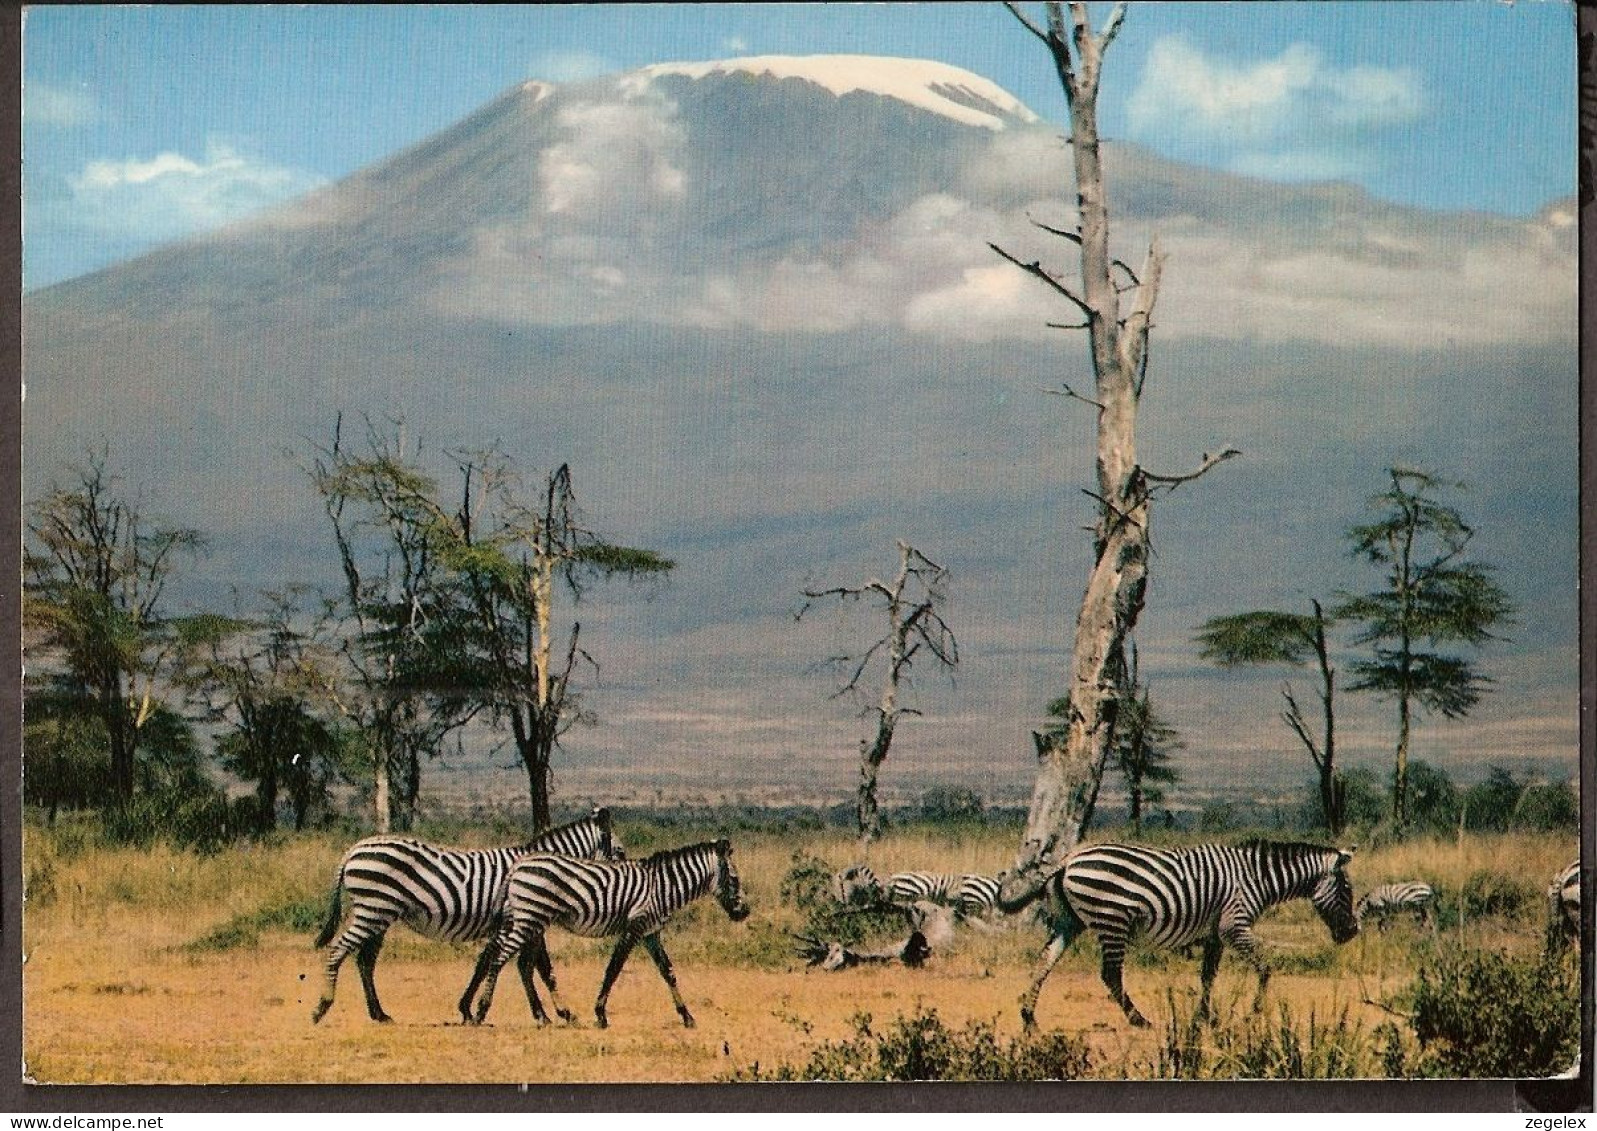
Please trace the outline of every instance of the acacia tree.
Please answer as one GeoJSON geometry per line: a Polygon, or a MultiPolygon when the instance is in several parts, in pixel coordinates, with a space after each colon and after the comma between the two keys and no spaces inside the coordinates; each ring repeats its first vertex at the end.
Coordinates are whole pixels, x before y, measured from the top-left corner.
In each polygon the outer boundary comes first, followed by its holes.
{"type": "Polygon", "coordinates": [[[201,552],[205,542],[196,530],[149,523],[137,503],[120,496],[118,478],[108,470],[108,452],[103,446],[73,471],[75,483],[53,489],[32,505],[27,527],[32,543],[23,556],[30,589],[24,607],[24,619],[35,647],[59,657],[56,693],[81,703],[102,724],[109,750],[111,796],[117,804],[125,804],[134,794],[140,736],[161,708],[157,688],[171,658],[173,620],[163,611],[163,598],[180,558],[201,552]]]}
{"type": "Polygon", "coordinates": [[[1076,246],[1080,261],[1079,290],[1036,260],[1027,261],[993,244],[993,251],[1042,283],[1071,306],[1081,321],[1049,325],[1087,331],[1095,392],[1082,396],[1066,385],[1062,392],[1095,407],[1097,419],[1096,490],[1087,492],[1097,503],[1092,570],[1078,611],[1068,687],[1069,713],[1063,741],[1039,749],[1040,765],[1015,869],[1004,877],[1003,900],[1017,901],[1034,891],[1081,834],[1115,744],[1116,705],[1127,700],[1125,645],[1145,603],[1152,497],[1159,489],[1173,489],[1238,453],[1232,449],[1204,456],[1198,469],[1183,475],[1155,475],[1139,465],[1136,444],[1137,413],[1147,374],[1149,336],[1164,258],[1155,239],[1137,271],[1111,254],[1109,215],[1097,122],[1097,100],[1102,59],[1122,25],[1126,8],[1118,4],[1099,33],[1093,34],[1085,3],[1071,3],[1069,24],[1061,3],[1047,3],[1045,25],[1037,24],[1016,3],[1005,4],[1018,21],[1048,49],[1069,106],[1079,225],[1073,229],[1039,224],[1039,228],[1076,246]]]}
{"type": "Polygon", "coordinates": [[[902,705],[900,698],[918,653],[923,647],[943,669],[951,671],[958,665],[957,641],[938,610],[944,602],[948,572],[907,542],[899,540],[899,567],[891,583],[874,577],[858,585],[803,590],[807,600],[796,616],[800,619],[815,601],[827,598],[858,601],[869,596],[885,619],[885,631],[857,657],[837,656],[831,662],[850,672],[833,697],[857,693],[873,660],[880,656],[883,679],[877,704],[865,712],[876,716],[875,736],[860,740],[860,775],[856,806],[860,841],[863,846],[881,834],[881,822],[877,794],[878,772],[888,755],[899,720],[906,715],[917,715],[922,712],[902,705]]]}
{"type": "Polygon", "coordinates": [[[527,774],[534,826],[541,831],[551,823],[552,756],[563,735],[579,722],[593,721],[581,708],[571,681],[580,661],[596,666],[580,644],[581,622],[573,621],[562,642],[554,620],[557,597],[562,591],[577,605],[591,580],[616,577],[639,578],[668,573],[675,563],[657,552],[611,543],[583,525],[573,490],[570,467],[563,464],[549,476],[531,504],[514,469],[502,455],[493,452],[458,459],[462,480],[462,504],[453,514],[437,513],[440,529],[447,532],[447,562],[460,577],[470,615],[465,637],[463,666],[474,673],[470,693],[498,725],[506,725],[527,774]]]}
{"type": "Polygon", "coordinates": [[[253,618],[212,616],[191,618],[182,628],[182,682],[197,699],[205,721],[228,727],[215,744],[223,767],[256,786],[256,827],[261,833],[275,829],[280,794],[287,795],[296,831],[303,828],[312,805],[325,800],[329,786],[340,773],[355,737],[316,709],[327,663],[321,639],[326,626],[325,617],[308,617],[301,611],[299,590],[265,592],[266,612],[253,618]]]}
{"type": "Polygon", "coordinates": [[[1495,638],[1492,628],[1512,621],[1513,606],[1506,592],[1491,578],[1491,566],[1463,559],[1474,532],[1457,509],[1438,500],[1435,493],[1447,486],[1431,474],[1409,468],[1388,468],[1390,487],[1368,501],[1379,513],[1374,522],[1352,526],[1347,533],[1353,554],[1383,569],[1384,587],[1361,596],[1345,596],[1335,615],[1362,624],[1355,643],[1372,646],[1372,658],[1355,661],[1353,690],[1370,691],[1398,703],[1398,736],[1394,763],[1392,814],[1399,827],[1407,822],[1408,764],[1413,706],[1453,719],[1466,717],[1492,681],[1465,658],[1436,650],[1448,641],[1478,647],[1495,638]]]}
{"type": "Polygon", "coordinates": [[[1340,834],[1345,820],[1346,783],[1335,764],[1335,671],[1329,659],[1326,631],[1330,621],[1318,600],[1312,600],[1313,616],[1274,610],[1260,610],[1209,619],[1196,634],[1204,657],[1224,667],[1265,663],[1304,666],[1313,654],[1320,676],[1321,725],[1318,739],[1311,731],[1290,683],[1283,682],[1281,692],[1286,705],[1281,716],[1303,744],[1317,770],[1324,825],[1333,834],[1340,834]]]}
{"type": "Polygon", "coordinates": [[[418,450],[407,443],[402,423],[385,432],[366,420],[365,450],[357,454],[345,445],[339,417],[330,447],[319,449],[308,471],[329,519],[345,584],[336,606],[345,625],[337,648],[342,660],[342,675],[324,674],[320,690],[355,729],[365,736],[372,762],[376,828],[382,832],[411,826],[419,802],[421,757],[435,755],[444,742],[469,722],[480,708],[460,676],[458,626],[466,618],[442,554],[434,484],[416,465],[418,450]]]}

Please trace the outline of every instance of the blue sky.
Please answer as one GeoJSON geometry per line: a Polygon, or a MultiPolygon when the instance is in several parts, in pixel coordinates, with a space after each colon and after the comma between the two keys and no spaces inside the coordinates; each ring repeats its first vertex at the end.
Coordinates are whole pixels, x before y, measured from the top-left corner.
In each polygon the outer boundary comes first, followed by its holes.
{"type": "MultiPolygon", "coordinates": [[[[994,79],[1048,118],[1062,120],[1064,105],[1042,50],[999,5],[826,5],[427,7],[37,7],[26,12],[24,33],[25,283],[31,289],[80,274],[335,180],[451,124],[511,85],[528,78],[575,79],[655,62],[760,54],[862,53],[930,57],[994,79]]],[[[1426,207],[1527,214],[1574,190],[1574,82],[1572,8],[1559,2],[1340,3],[1134,4],[1107,66],[1100,116],[1105,136],[1135,140],[1181,160],[1272,179],[1349,179],[1385,199],[1426,207]]]]}

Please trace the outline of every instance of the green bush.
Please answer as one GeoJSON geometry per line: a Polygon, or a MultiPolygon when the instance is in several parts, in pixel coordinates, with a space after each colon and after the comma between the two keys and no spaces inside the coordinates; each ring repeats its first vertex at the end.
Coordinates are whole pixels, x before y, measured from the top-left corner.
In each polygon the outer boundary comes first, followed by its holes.
{"type": "Polygon", "coordinates": [[[1077,1079],[1086,1073],[1091,1063],[1090,1049],[1081,1038],[1058,1031],[1030,1033],[1011,1039],[1000,1039],[993,1021],[972,1021],[957,1030],[948,1026],[934,1009],[917,1006],[914,1015],[894,1017],[879,1033],[869,1013],[852,1017],[853,1036],[813,1048],[806,1063],[763,1069],[758,1063],[723,1078],[732,1081],[1013,1081],[1077,1079]]]}
{"type": "Polygon", "coordinates": [[[905,919],[899,913],[877,909],[847,908],[838,903],[832,891],[832,879],[837,869],[826,861],[799,851],[793,854],[792,864],[780,887],[780,901],[805,916],[800,932],[825,941],[835,941],[847,946],[853,946],[870,937],[891,932],[901,935],[905,933],[905,919]]]}
{"type": "Polygon", "coordinates": [[[1447,952],[1422,967],[1413,989],[1412,1029],[1422,1051],[1410,1072],[1417,1075],[1478,1078],[1509,1077],[1545,1077],[1564,1071],[1574,1062],[1579,1052],[1580,994],[1578,971],[1562,955],[1545,954],[1533,959],[1516,958],[1505,953],[1463,950],[1447,952]]]}
{"type": "Polygon", "coordinates": [[[192,953],[223,951],[258,946],[262,930],[276,929],[298,934],[309,934],[321,927],[327,908],[321,897],[286,902],[269,906],[254,912],[237,916],[185,945],[183,949],[192,953]]]}
{"type": "Polygon", "coordinates": [[[1469,876],[1459,891],[1456,902],[1458,915],[1466,920],[1497,916],[1507,919],[1518,919],[1541,905],[1541,898],[1533,886],[1495,872],[1477,871],[1469,876]]]}
{"type": "Polygon", "coordinates": [[[1250,1012],[1238,1017],[1234,1002],[1227,1015],[1209,1024],[1178,1003],[1172,990],[1167,992],[1169,1015],[1155,1059],[1152,1075],[1166,1079],[1342,1079],[1368,1077],[1376,1072],[1363,1024],[1351,1018],[1348,1005],[1329,1021],[1322,1021],[1312,1009],[1305,1022],[1295,1016],[1289,1006],[1282,1002],[1275,1016],[1250,1012]]]}

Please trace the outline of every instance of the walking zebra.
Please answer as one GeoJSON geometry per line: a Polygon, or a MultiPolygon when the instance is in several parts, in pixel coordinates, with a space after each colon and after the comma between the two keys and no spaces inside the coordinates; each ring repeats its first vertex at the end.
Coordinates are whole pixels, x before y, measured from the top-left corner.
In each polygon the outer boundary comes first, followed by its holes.
{"type": "Polygon", "coordinates": [[[1238,846],[1200,845],[1178,850],[1118,844],[1096,844],[1075,848],[1042,888],[1003,910],[1013,913],[1045,892],[1051,937],[1031,984],[1020,1000],[1022,1021],[1029,1028],[1035,1024],[1035,1006],[1046,978],[1074,939],[1089,926],[1101,943],[1101,979],[1134,1026],[1148,1025],[1122,986],[1122,968],[1128,937],[1141,928],[1157,944],[1174,949],[1202,942],[1200,1016],[1208,1013],[1210,992],[1226,943],[1255,967],[1260,981],[1254,1008],[1261,1008],[1269,973],[1251,926],[1269,907],[1298,898],[1309,898],[1339,945],[1358,934],[1351,885],[1345,869],[1353,851],[1308,844],[1253,841],[1238,846]]]}
{"type": "Polygon", "coordinates": [[[926,872],[903,872],[890,875],[884,887],[869,865],[857,864],[837,873],[833,879],[833,894],[842,903],[889,903],[907,906],[922,901],[948,906],[967,917],[990,915],[998,911],[998,880],[977,874],[956,875],[926,872]]]}
{"type": "Polygon", "coordinates": [[[1558,945],[1570,939],[1579,939],[1581,929],[1581,919],[1580,862],[1578,858],[1555,876],[1547,891],[1548,907],[1548,936],[1550,945],[1558,945]]]}
{"type": "MultiPolygon", "coordinates": [[[[374,982],[374,968],[387,931],[398,920],[423,934],[452,942],[482,938],[493,933],[503,904],[505,883],[516,860],[530,852],[556,852],[575,856],[608,858],[618,852],[609,809],[596,808],[588,817],[544,832],[524,845],[480,850],[462,850],[435,846],[410,837],[376,836],[360,840],[346,852],[335,875],[326,922],[314,944],[318,949],[332,942],[342,918],[342,896],[347,890],[352,904],[350,922],[328,952],[324,991],[313,1011],[312,1022],[319,1022],[333,1004],[339,966],[353,952],[362,981],[369,1015],[377,1022],[391,1021],[380,1005],[374,982]]],[[[481,961],[470,986],[474,989],[482,974],[481,961]]]]}
{"type": "MultiPolygon", "coordinates": [[[[659,852],[640,861],[592,861],[542,854],[527,855],[517,862],[509,877],[503,922],[481,959],[486,972],[475,1012],[475,1022],[481,1024],[490,1009],[499,971],[514,956],[535,1020],[541,1025],[549,1021],[530,975],[535,968],[543,978],[558,1016],[569,1022],[576,1018],[558,999],[545,936],[551,924],[588,938],[619,936],[606,969],[594,1010],[599,1028],[608,1027],[606,1004],[612,987],[633,947],[642,942],[671,992],[675,1008],[687,1028],[696,1024],[678,989],[674,970],[658,934],[674,913],[691,902],[712,893],[733,923],[744,920],[750,913],[742,894],[728,839],[659,852]]],[[[469,1012],[470,994],[461,1001],[462,1014],[469,1012]]]]}
{"type": "Polygon", "coordinates": [[[1430,921],[1430,909],[1436,894],[1433,888],[1424,882],[1384,883],[1372,889],[1359,900],[1355,908],[1355,915],[1361,925],[1368,919],[1373,920],[1379,930],[1385,930],[1391,917],[1406,911],[1414,914],[1419,925],[1427,925],[1430,921]]]}

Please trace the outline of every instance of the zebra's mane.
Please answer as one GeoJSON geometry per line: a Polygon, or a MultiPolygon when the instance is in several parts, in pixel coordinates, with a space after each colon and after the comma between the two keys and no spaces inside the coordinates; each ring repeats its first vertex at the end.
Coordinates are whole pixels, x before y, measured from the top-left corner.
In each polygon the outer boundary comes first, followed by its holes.
{"type": "Polygon", "coordinates": [[[602,827],[597,814],[590,814],[558,826],[552,826],[533,836],[523,843],[524,848],[532,848],[541,842],[560,834],[592,823],[596,827],[602,827]]]}
{"type": "Polygon", "coordinates": [[[660,850],[641,860],[642,864],[651,865],[684,858],[707,851],[714,853],[718,847],[719,841],[708,841],[670,849],[660,850]]]}

